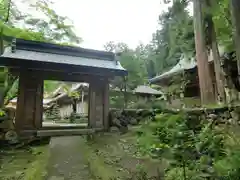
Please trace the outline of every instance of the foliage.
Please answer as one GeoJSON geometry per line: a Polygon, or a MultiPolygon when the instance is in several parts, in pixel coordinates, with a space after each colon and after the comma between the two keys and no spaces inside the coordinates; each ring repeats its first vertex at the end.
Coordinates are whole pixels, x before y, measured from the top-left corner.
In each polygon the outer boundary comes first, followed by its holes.
{"type": "MultiPolygon", "coordinates": [[[[164,12],[159,15],[159,27],[153,35],[153,39],[150,45],[152,48],[151,52],[153,59],[150,60],[154,65],[151,71],[156,73],[157,75],[169,70],[172,67],[178,62],[181,55],[184,54],[187,58],[187,59],[195,56],[195,45],[194,38],[193,19],[188,10],[191,5],[192,7],[192,2],[185,0],[170,0],[168,1],[163,1],[169,5],[168,10],[164,12]]],[[[220,0],[216,1],[211,1],[212,4],[211,9],[204,7],[204,15],[206,16],[209,12],[212,14],[215,28],[217,36],[218,44],[224,47],[227,52],[232,52],[234,49],[233,44],[232,31],[232,27],[230,7],[230,1],[226,0],[220,0]]],[[[209,38],[207,33],[206,39],[207,43],[209,38]]],[[[206,30],[208,27],[206,23],[206,30]]]]}
{"type": "Polygon", "coordinates": [[[222,177],[227,180],[234,179],[238,179],[240,175],[239,167],[240,159],[240,137],[238,131],[239,133],[239,126],[231,126],[231,127],[227,129],[229,130],[224,132],[226,135],[225,141],[226,147],[226,153],[225,157],[219,159],[213,162],[214,166],[213,166],[216,173],[215,177],[222,177]]]}
{"type": "MultiPolygon", "coordinates": [[[[164,106],[166,105],[164,101],[160,99],[160,100],[154,97],[147,99],[146,99],[143,97],[137,97],[137,95],[135,94],[129,94],[129,93],[125,96],[127,96],[127,100],[125,108],[134,109],[160,109],[164,106]]],[[[120,109],[124,107],[124,92],[120,93],[122,92],[116,93],[117,92],[112,92],[110,95],[110,107],[112,108],[116,108],[120,109]]]]}
{"type": "MultiPolygon", "coordinates": [[[[69,22],[68,18],[59,15],[52,9],[51,2],[46,0],[37,1],[36,3],[28,1],[22,2],[27,6],[33,8],[30,10],[36,10],[42,12],[45,16],[45,18],[32,17],[34,13],[22,12],[17,5],[12,1],[10,5],[10,10],[8,7],[9,0],[2,0],[0,3],[0,28],[2,32],[1,36],[2,35],[6,35],[29,40],[44,41],[58,43],[62,43],[75,44],[80,42],[80,38],[74,33],[73,25],[69,22]],[[7,23],[4,21],[8,19],[9,20],[7,23]],[[9,19],[8,16],[8,9],[9,13],[9,19]],[[21,24],[21,28],[20,28],[19,24],[21,24]]],[[[16,97],[18,85],[17,77],[13,77],[8,71],[6,67],[1,67],[0,73],[2,86],[0,88],[0,105],[2,107],[4,100],[6,104],[11,98],[16,97]]],[[[49,86],[53,86],[51,85],[48,83],[49,86]]]]}
{"type": "Polygon", "coordinates": [[[41,0],[34,3],[29,3],[29,6],[33,8],[35,10],[42,13],[46,18],[41,18],[35,17],[30,14],[29,13],[26,19],[24,20],[26,24],[31,26],[31,30],[35,32],[42,32],[45,38],[48,41],[67,44],[78,44],[81,42],[81,38],[80,38],[75,34],[73,25],[71,22],[71,20],[66,17],[60,15],[53,9],[52,4],[50,1],[45,0],[41,0]]]}
{"type": "Polygon", "coordinates": [[[0,111],[0,117],[6,116],[5,115],[5,110],[4,112],[1,108],[0,111]]]}
{"type": "Polygon", "coordinates": [[[213,18],[218,40],[220,44],[224,46],[227,51],[230,52],[234,50],[233,43],[232,30],[233,28],[231,20],[230,3],[230,1],[226,0],[219,0],[214,2],[217,4],[214,4],[214,5],[210,11],[213,13],[213,18]]]}
{"type": "MultiPolygon", "coordinates": [[[[105,49],[109,51],[117,52],[121,52],[119,59],[123,67],[127,69],[129,73],[127,81],[127,89],[134,89],[137,85],[146,83],[147,78],[151,78],[158,74],[170,69],[172,67],[178,62],[181,55],[184,54],[188,58],[192,57],[195,52],[194,40],[193,21],[187,10],[188,2],[184,1],[180,1],[176,0],[178,1],[174,1],[167,11],[159,15],[159,27],[153,35],[153,39],[150,43],[146,45],[140,44],[134,49],[130,49],[127,45],[123,43],[119,43],[109,42],[105,45],[105,49]]],[[[120,89],[124,89],[123,80],[118,78],[113,81],[112,83],[114,87],[118,87],[120,89]]]]}
{"type": "MultiPolygon", "coordinates": [[[[172,0],[164,2],[168,4],[168,9],[159,15],[159,19],[158,21],[159,27],[153,35],[152,41],[148,45],[139,44],[136,49],[129,49],[127,45],[123,43],[115,43],[111,41],[105,45],[105,50],[116,52],[122,52],[119,59],[121,63],[129,72],[127,83],[127,88],[132,89],[140,84],[146,83],[146,78],[151,78],[166,71],[167,71],[177,64],[181,56],[184,56],[186,60],[187,60],[195,56],[195,45],[194,36],[193,19],[188,10],[191,5],[191,1],[183,0],[172,0]]],[[[229,51],[233,51],[232,27],[230,10],[229,5],[229,1],[225,0],[221,0],[219,1],[213,1],[214,5],[210,8],[204,8],[206,16],[210,11],[213,17],[218,43],[229,51]]],[[[124,90],[123,79],[114,79],[113,85],[124,90]]],[[[211,38],[206,35],[206,43],[211,38]]],[[[179,81],[175,78],[173,84],[179,81]]],[[[205,30],[208,28],[205,22],[206,26],[205,30]]]]}
{"type": "MultiPolygon", "coordinates": [[[[109,51],[116,52],[121,52],[120,56],[118,57],[121,64],[124,68],[128,70],[127,84],[127,88],[128,90],[132,90],[136,88],[139,84],[144,84],[144,82],[146,82],[147,75],[146,68],[145,66],[143,57],[141,55],[137,50],[133,50],[129,48],[126,44],[122,43],[119,43],[109,42],[105,45],[105,49],[109,51]]],[[[123,78],[114,78],[116,79],[112,82],[113,88],[117,88],[121,90],[125,89],[124,88],[124,82],[123,78]]]]}
{"type": "Polygon", "coordinates": [[[5,67],[0,67],[0,107],[2,107],[4,103],[5,102],[3,101],[8,102],[9,98],[11,98],[15,96],[17,92],[16,89],[12,89],[17,87],[16,86],[17,81],[17,77],[13,76],[9,73],[7,68],[5,67]]]}
{"type": "Polygon", "coordinates": [[[157,115],[157,121],[143,125],[141,136],[139,138],[138,143],[140,152],[147,154],[155,158],[159,158],[168,159],[169,165],[165,172],[166,179],[170,180],[177,179],[181,180],[190,179],[202,180],[207,178],[212,180],[223,179],[237,179],[239,176],[239,169],[238,165],[240,158],[240,145],[238,137],[233,138],[234,133],[228,134],[226,127],[220,127],[208,121],[203,120],[199,125],[195,125],[195,129],[191,124],[191,119],[187,121],[186,115],[181,113],[176,115],[166,114],[157,115]],[[230,144],[229,142],[234,142],[230,144]]]}
{"type": "Polygon", "coordinates": [[[166,12],[163,12],[159,17],[159,23],[160,27],[153,35],[152,45],[156,54],[156,58],[154,62],[155,66],[155,72],[162,73],[170,68],[176,64],[182,54],[189,58],[193,56],[195,51],[194,38],[193,21],[187,10],[188,3],[185,1],[179,1],[177,0],[172,3],[166,12]]]}
{"type": "Polygon", "coordinates": [[[11,0],[10,9],[8,9],[9,0],[2,0],[0,3],[0,14],[1,18],[0,23],[0,28],[3,28],[3,34],[6,35],[30,40],[45,41],[59,43],[77,44],[82,40],[74,32],[74,28],[71,22],[67,17],[63,17],[53,10],[52,2],[48,0],[42,0],[34,2],[34,1],[23,0],[16,3],[11,0]],[[29,10],[27,12],[20,8],[17,3],[24,3],[25,7],[29,10]],[[7,18],[8,14],[8,10],[10,11],[9,18],[7,18]],[[8,19],[7,23],[3,22],[8,19]]]}
{"type": "Polygon", "coordinates": [[[46,118],[47,120],[56,121],[61,120],[59,105],[56,103],[54,104],[53,104],[51,108],[45,111],[46,118]]]}
{"type": "Polygon", "coordinates": [[[118,93],[120,94],[113,94],[111,95],[110,93],[110,107],[113,108],[120,108],[124,107],[124,98],[123,93],[118,93]]]}
{"type": "Polygon", "coordinates": [[[146,100],[143,98],[139,99],[137,101],[133,102],[132,103],[129,107],[135,109],[163,109],[161,108],[165,105],[164,101],[160,100],[156,100],[155,98],[151,100],[146,100]]]}
{"type": "Polygon", "coordinates": [[[79,99],[80,97],[80,92],[76,90],[73,91],[71,88],[71,86],[69,86],[66,84],[63,85],[64,90],[68,95],[70,97],[73,99],[79,99]]]}
{"type": "Polygon", "coordinates": [[[56,87],[59,87],[61,83],[57,81],[53,81],[45,80],[44,83],[44,93],[47,95],[51,93],[56,89],[58,88],[56,87]]]}
{"type": "Polygon", "coordinates": [[[9,88],[6,95],[4,104],[6,104],[12,99],[16,97],[17,97],[18,90],[18,86],[19,80],[17,79],[11,84],[13,85],[9,85],[9,88]]]}

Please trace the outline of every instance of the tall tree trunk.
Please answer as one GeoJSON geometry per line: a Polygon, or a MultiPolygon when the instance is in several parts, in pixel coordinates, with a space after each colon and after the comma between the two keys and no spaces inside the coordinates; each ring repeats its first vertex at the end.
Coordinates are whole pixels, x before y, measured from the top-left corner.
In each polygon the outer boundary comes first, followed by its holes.
{"type": "Polygon", "coordinates": [[[201,101],[202,105],[213,103],[215,102],[215,98],[214,93],[212,82],[212,78],[210,75],[210,71],[208,61],[208,59],[204,33],[203,18],[202,7],[201,0],[194,0],[194,24],[195,38],[196,54],[198,70],[199,83],[200,87],[201,101]]]}
{"type": "Polygon", "coordinates": [[[233,24],[234,30],[234,34],[233,32],[235,42],[236,50],[237,63],[238,73],[238,80],[240,84],[240,0],[231,0],[231,11],[233,24]]]}
{"type": "Polygon", "coordinates": [[[218,45],[215,38],[216,38],[215,30],[213,27],[212,32],[214,35],[215,37],[211,44],[212,48],[213,57],[214,63],[215,74],[216,78],[216,82],[218,94],[219,98],[218,101],[221,102],[225,103],[226,101],[226,99],[224,87],[224,78],[221,67],[220,61],[220,57],[218,47],[218,45]]]}
{"type": "Polygon", "coordinates": [[[225,103],[226,102],[226,98],[224,84],[224,78],[223,70],[221,67],[220,55],[219,52],[218,45],[216,37],[216,33],[214,24],[213,20],[213,16],[211,12],[211,8],[213,7],[212,2],[212,0],[206,0],[206,4],[209,12],[208,13],[206,16],[206,20],[208,25],[208,34],[210,41],[211,44],[210,44],[212,52],[213,57],[215,74],[217,90],[218,97],[217,101],[225,103]]]}

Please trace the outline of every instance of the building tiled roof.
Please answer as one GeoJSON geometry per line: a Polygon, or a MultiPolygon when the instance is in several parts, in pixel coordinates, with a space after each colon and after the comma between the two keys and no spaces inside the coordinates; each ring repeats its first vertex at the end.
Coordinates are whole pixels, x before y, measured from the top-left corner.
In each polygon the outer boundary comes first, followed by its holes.
{"type": "Polygon", "coordinates": [[[138,86],[134,91],[136,93],[143,94],[158,95],[162,95],[163,93],[163,92],[156,90],[148,86],[142,85],[138,86]]]}
{"type": "Polygon", "coordinates": [[[166,72],[149,80],[151,84],[152,83],[159,81],[159,80],[167,78],[176,74],[180,73],[185,70],[191,69],[196,67],[196,63],[194,58],[190,59],[191,60],[187,60],[183,58],[182,58],[173,68],[166,72]]]}
{"type": "MultiPolygon", "coordinates": [[[[51,102],[53,100],[49,98],[44,98],[43,101],[43,105],[45,105],[51,102]]],[[[17,97],[12,99],[11,98],[10,103],[17,103],[17,97]]]]}
{"type": "MultiPolygon", "coordinates": [[[[173,68],[166,72],[149,80],[150,83],[154,83],[166,78],[167,78],[180,73],[184,71],[185,70],[192,69],[196,67],[197,67],[197,62],[196,64],[195,58],[187,59],[182,56],[179,61],[173,68]]],[[[219,52],[221,57],[224,53],[224,49],[223,47],[219,47],[219,52]]],[[[208,58],[209,62],[212,62],[213,60],[213,58],[212,51],[211,51],[208,58]]]]}
{"type": "Polygon", "coordinates": [[[38,63],[47,63],[50,65],[58,64],[65,65],[69,67],[79,67],[90,68],[95,68],[107,70],[112,72],[116,71],[121,72],[124,76],[127,72],[116,59],[114,53],[110,52],[87,49],[76,47],[65,46],[48,43],[41,42],[31,41],[20,39],[16,39],[16,45],[6,47],[2,55],[1,54],[1,59],[0,64],[7,66],[20,66],[19,61],[24,61],[28,65],[33,62],[38,63]],[[9,59],[11,59],[11,65],[9,59]]]}

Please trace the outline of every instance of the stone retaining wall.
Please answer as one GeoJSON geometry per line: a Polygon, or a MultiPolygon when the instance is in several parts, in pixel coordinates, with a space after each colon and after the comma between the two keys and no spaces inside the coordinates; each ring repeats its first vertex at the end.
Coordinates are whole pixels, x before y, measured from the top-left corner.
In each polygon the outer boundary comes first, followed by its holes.
{"type": "Polygon", "coordinates": [[[109,116],[110,120],[110,126],[115,126],[119,128],[119,129],[123,129],[126,130],[128,125],[135,125],[139,124],[140,121],[145,119],[148,118],[152,120],[156,120],[155,119],[156,114],[165,113],[175,114],[179,114],[181,113],[185,114],[187,119],[193,123],[199,123],[201,120],[206,119],[216,121],[216,123],[233,124],[240,124],[240,106],[236,106],[232,107],[225,107],[209,108],[205,108],[183,109],[156,109],[152,110],[148,109],[127,109],[123,110],[115,109],[111,109],[110,112],[109,116]]]}

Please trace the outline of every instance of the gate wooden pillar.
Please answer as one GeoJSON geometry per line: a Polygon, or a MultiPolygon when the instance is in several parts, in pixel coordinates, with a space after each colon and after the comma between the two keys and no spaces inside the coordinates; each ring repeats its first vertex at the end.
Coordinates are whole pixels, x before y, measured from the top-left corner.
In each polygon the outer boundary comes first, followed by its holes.
{"type": "Polygon", "coordinates": [[[35,74],[30,70],[25,70],[21,72],[20,73],[19,82],[18,95],[17,108],[16,115],[16,119],[15,123],[17,131],[21,133],[21,130],[27,130],[38,129],[42,127],[43,102],[43,79],[35,73],[35,74]]]}
{"type": "Polygon", "coordinates": [[[103,100],[104,112],[103,116],[104,115],[103,119],[104,129],[107,130],[108,130],[110,126],[109,121],[109,104],[110,106],[109,95],[110,95],[109,92],[109,82],[107,81],[106,80],[104,84],[103,95],[103,100]]]}
{"type": "Polygon", "coordinates": [[[88,124],[90,128],[104,128],[106,131],[109,127],[109,120],[108,116],[109,112],[109,82],[105,79],[103,80],[98,79],[94,80],[89,83],[89,99],[88,118],[88,124]]]}

